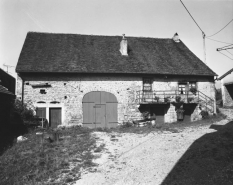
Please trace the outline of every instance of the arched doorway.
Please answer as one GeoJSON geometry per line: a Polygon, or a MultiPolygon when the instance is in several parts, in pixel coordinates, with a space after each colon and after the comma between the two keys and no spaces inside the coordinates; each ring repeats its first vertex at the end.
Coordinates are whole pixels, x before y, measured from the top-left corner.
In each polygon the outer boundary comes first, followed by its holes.
{"type": "Polygon", "coordinates": [[[108,127],[108,128],[112,127],[116,127],[118,122],[117,115],[117,102],[118,104],[116,97],[112,94],[107,92],[101,91],[94,91],[84,95],[82,103],[83,105],[83,125],[91,128],[102,127],[108,127]]]}

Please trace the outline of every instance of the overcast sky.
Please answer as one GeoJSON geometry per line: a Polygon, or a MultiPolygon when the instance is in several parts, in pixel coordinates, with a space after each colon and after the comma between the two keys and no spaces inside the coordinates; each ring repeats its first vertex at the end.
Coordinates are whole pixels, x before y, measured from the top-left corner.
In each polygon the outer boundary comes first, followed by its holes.
{"type": "MultiPolygon", "coordinates": [[[[96,35],[121,35],[125,32],[126,36],[136,36],[160,38],[171,38],[177,32],[187,47],[203,61],[203,43],[202,34],[200,30],[191,18],[179,0],[0,0],[0,68],[6,69],[3,64],[16,66],[26,35],[30,31],[42,32],[63,33],[91,34],[96,35]]],[[[214,34],[220,30],[233,19],[233,0],[182,0],[198,24],[207,36],[214,34]]],[[[206,39],[206,53],[207,65],[215,72],[219,75],[221,75],[233,67],[233,49],[221,52],[224,54],[218,53],[216,49],[233,43],[233,21],[227,27],[217,34],[209,38],[226,43],[217,42],[212,40],[206,39]],[[226,55],[232,59],[230,59],[222,54],[226,55]]],[[[13,74],[15,68],[9,68],[9,71],[13,74]]]]}

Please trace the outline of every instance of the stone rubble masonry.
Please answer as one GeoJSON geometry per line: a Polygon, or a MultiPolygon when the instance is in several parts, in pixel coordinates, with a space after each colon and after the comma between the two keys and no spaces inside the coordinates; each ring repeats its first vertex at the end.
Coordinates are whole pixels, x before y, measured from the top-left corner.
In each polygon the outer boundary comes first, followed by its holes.
{"type": "Polygon", "coordinates": [[[225,85],[222,85],[222,89],[223,93],[222,92],[223,96],[223,106],[226,107],[232,107],[233,105],[233,100],[228,91],[228,90],[225,85]]]}
{"type": "MultiPolygon", "coordinates": [[[[115,95],[118,101],[118,122],[121,123],[125,121],[130,121],[140,119],[142,119],[141,113],[139,112],[136,100],[136,91],[142,90],[143,83],[142,82],[142,77],[135,77],[125,76],[121,77],[117,76],[116,77],[98,76],[73,76],[59,77],[51,76],[35,77],[37,76],[25,78],[24,93],[24,99],[25,103],[29,102],[33,102],[34,106],[38,105],[37,102],[42,101],[48,103],[55,101],[60,102],[64,107],[64,116],[62,125],[68,125],[74,120],[79,121],[77,122],[82,123],[83,119],[82,100],[85,94],[94,91],[103,91],[111,93],[115,95]],[[51,85],[51,87],[32,88],[32,85],[40,84],[44,84],[47,83],[51,85]],[[42,89],[46,90],[46,94],[41,94],[40,91],[42,89]]],[[[173,79],[170,82],[169,79],[160,78],[155,78],[152,86],[153,90],[176,90],[178,87],[178,79],[173,79]]],[[[214,82],[198,82],[198,89],[207,95],[214,99],[215,99],[214,82]]],[[[177,121],[176,115],[175,108],[172,104],[168,111],[165,115],[165,122],[169,123],[177,121]]],[[[196,109],[191,117],[192,120],[197,120],[198,109],[196,109]]],[[[17,89],[17,93],[21,93],[21,89],[17,89]]],[[[16,87],[21,88],[21,86],[19,85],[16,87]]]]}

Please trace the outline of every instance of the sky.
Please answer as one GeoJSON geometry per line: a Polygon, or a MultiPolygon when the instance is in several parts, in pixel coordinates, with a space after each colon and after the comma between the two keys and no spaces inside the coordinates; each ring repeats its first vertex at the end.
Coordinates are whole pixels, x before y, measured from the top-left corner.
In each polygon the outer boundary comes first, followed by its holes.
{"type": "MultiPolygon", "coordinates": [[[[176,31],[183,43],[199,58],[203,61],[204,59],[203,40],[201,31],[192,19],[180,1],[180,0],[84,0],[0,0],[0,68],[7,70],[3,64],[13,66],[8,68],[9,73],[16,77],[15,69],[26,35],[29,31],[38,32],[63,33],[102,35],[120,35],[145,37],[162,38],[172,38],[176,31]]],[[[213,35],[229,23],[233,18],[233,0],[182,0],[185,5],[199,26],[207,36],[213,35]]],[[[233,68],[233,49],[225,50],[219,52],[215,50],[233,43],[233,20],[227,27],[217,34],[205,40],[206,50],[206,63],[212,70],[220,76],[232,68],[233,68]],[[209,40],[213,39],[218,41],[209,40]]]]}

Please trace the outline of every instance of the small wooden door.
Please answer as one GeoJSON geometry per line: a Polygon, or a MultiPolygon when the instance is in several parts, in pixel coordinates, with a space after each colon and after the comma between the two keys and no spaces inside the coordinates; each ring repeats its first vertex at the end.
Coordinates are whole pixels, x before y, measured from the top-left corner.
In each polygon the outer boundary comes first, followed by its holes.
{"type": "Polygon", "coordinates": [[[105,126],[106,122],[106,106],[102,104],[97,104],[94,106],[95,112],[95,121],[96,127],[105,127],[106,125],[105,126]]]}
{"type": "Polygon", "coordinates": [[[36,113],[37,116],[41,118],[46,118],[46,108],[37,108],[36,113]]]}
{"type": "Polygon", "coordinates": [[[50,127],[55,128],[59,125],[61,124],[61,108],[50,108],[49,111],[49,123],[50,127]]]}

